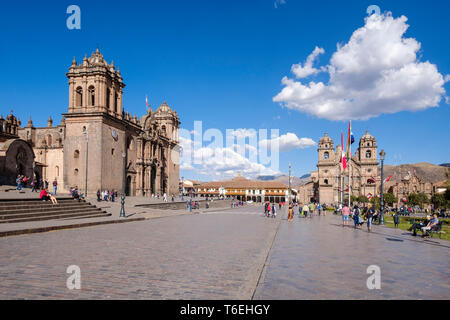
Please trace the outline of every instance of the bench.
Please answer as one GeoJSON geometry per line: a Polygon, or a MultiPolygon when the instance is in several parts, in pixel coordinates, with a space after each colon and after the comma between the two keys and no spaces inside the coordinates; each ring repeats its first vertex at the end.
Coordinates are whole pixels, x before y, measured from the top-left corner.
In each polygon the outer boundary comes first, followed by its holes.
{"type": "Polygon", "coordinates": [[[427,231],[426,235],[430,235],[428,236],[433,237],[433,234],[439,234],[439,238],[441,238],[441,235],[446,232],[442,231],[442,227],[443,221],[440,221],[437,225],[430,230],[427,231]]]}

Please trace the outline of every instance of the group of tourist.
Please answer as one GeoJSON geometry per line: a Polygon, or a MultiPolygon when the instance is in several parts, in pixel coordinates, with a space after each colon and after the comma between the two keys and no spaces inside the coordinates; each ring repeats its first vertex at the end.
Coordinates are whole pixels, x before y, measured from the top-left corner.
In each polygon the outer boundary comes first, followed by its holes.
{"type": "Polygon", "coordinates": [[[428,231],[432,231],[436,229],[438,227],[439,223],[438,215],[435,212],[432,219],[430,215],[427,215],[424,221],[423,222],[419,222],[413,223],[411,227],[407,230],[413,232],[413,236],[417,236],[417,230],[421,230],[422,232],[422,237],[425,237],[428,233],[428,231]]]}
{"type": "Polygon", "coordinates": [[[51,201],[53,205],[54,204],[58,204],[58,202],[55,196],[50,193],[49,193],[47,188],[43,188],[40,193],[40,199],[44,201],[51,201]]]}
{"type": "Polygon", "coordinates": [[[277,218],[276,217],[276,208],[274,203],[272,203],[266,202],[264,205],[264,212],[267,217],[277,218]]]}
{"type": "MultiPolygon", "coordinates": [[[[48,189],[49,185],[49,182],[45,179],[39,179],[26,177],[25,175],[18,175],[16,179],[16,182],[17,186],[16,190],[20,191],[24,188],[28,187],[28,183],[31,188],[32,188],[32,192],[38,192],[38,190],[48,189]]],[[[57,188],[58,184],[56,177],[52,183],[53,187],[53,195],[55,196],[57,192],[57,188]]]]}
{"type": "Polygon", "coordinates": [[[316,215],[317,213],[320,217],[323,214],[325,217],[327,208],[326,204],[321,205],[320,203],[314,203],[312,202],[308,204],[305,203],[303,206],[299,205],[299,218],[302,217],[307,218],[308,216],[311,217],[316,215]]]}
{"type": "Polygon", "coordinates": [[[347,226],[351,214],[353,220],[355,229],[360,229],[365,222],[367,224],[368,232],[371,232],[374,219],[377,217],[378,213],[374,209],[370,203],[367,207],[364,207],[362,211],[357,204],[354,207],[352,211],[346,203],[340,212],[342,212],[343,226],[347,226]]]}
{"type": "Polygon", "coordinates": [[[97,200],[98,202],[103,201],[108,201],[115,202],[115,200],[117,197],[117,191],[113,190],[105,190],[103,191],[97,190],[97,200]]]}
{"type": "Polygon", "coordinates": [[[75,188],[70,187],[69,192],[71,197],[74,199],[78,200],[79,203],[83,198],[84,200],[84,195],[81,190],[81,189],[78,188],[78,186],[75,186],[75,188]]]}

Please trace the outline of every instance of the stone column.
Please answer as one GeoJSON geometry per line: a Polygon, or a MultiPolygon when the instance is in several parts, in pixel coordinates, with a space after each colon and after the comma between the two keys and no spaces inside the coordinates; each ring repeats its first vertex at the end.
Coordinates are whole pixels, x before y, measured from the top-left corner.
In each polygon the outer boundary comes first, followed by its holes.
{"type": "Polygon", "coordinates": [[[69,112],[71,112],[73,111],[74,103],[74,99],[75,95],[74,90],[74,82],[71,78],[71,80],[69,80],[69,112]]]}
{"type": "Polygon", "coordinates": [[[122,102],[122,96],[123,92],[122,88],[119,87],[117,95],[117,97],[118,103],[117,101],[118,109],[118,110],[121,115],[123,109],[122,102]]]}
{"type": "Polygon", "coordinates": [[[155,187],[155,192],[160,194],[160,196],[162,195],[161,192],[161,167],[158,166],[156,169],[155,187]]]}
{"type": "Polygon", "coordinates": [[[87,79],[85,75],[83,78],[82,86],[83,90],[82,102],[82,106],[85,112],[87,110],[88,102],[88,96],[89,96],[87,88],[87,79]]]}

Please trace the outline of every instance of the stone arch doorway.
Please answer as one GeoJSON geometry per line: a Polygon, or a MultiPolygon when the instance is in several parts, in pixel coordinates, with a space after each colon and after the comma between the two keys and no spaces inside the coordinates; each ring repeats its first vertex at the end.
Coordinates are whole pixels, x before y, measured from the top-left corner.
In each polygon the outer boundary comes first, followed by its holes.
{"type": "Polygon", "coordinates": [[[0,184],[16,185],[15,181],[18,174],[23,175],[31,179],[33,176],[33,166],[35,155],[30,145],[26,141],[19,139],[10,139],[3,144],[2,149],[6,151],[4,156],[0,156],[0,184]]]}
{"type": "Polygon", "coordinates": [[[155,194],[156,192],[155,188],[156,172],[156,167],[154,166],[151,167],[150,178],[150,189],[152,194],[155,194]]]}
{"type": "Polygon", "coordinates": [[[132,180],[131,176],[127,176],[125,192],[126,197],[127,196],[131,196],[132,188],[132,180]]]}

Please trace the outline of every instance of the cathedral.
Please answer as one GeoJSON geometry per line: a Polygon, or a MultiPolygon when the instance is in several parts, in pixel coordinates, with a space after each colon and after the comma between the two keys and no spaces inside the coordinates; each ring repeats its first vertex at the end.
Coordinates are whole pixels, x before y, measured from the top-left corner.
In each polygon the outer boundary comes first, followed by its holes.
{"type": "Polygon", "coordinates": [[[317,168],[318,170],[311,172],[311,180],[304,185],[298,188],[298,200],[303,203],[315,201],[325,204],[335,204],[342,203],[343,197],[348,200],[349,180],[349,170],[351,170],[351,196],[365,195],[370,197],[370,195],[376,195],[377,186],[372,177],[377,177],[378,173],[377,146],[376,139],[367,132],[361,137],[357,150],[351,157],[351,165],[347,164],[347,169],[343,170],[340,161],[342,146],[338,145],[335,150],[334,141],[325,133],[323,137],[319,140],[318,149],[318,159],[317,168]]]}
{"type": "Polygon", "coordinates": [[[34,127],[30,116],[27,126],[21,128],[21,122],[11,114],[6,119],[0,118],[0,184],[13,184],[18,174],[46,179],[50,184],[56,178],[60,190],[76,186],[92,195],[99,190],[112,189],[120,191],[122,187],[122,172],[126,171],[126,195],[131,196],[150,196],[154,194],[179,194],[179,148],[178,139],[180,122],[177,112],[164,102],[155,110],[148,108],[147,113],[140,118],[125,111],[123,104],[124,83],[119,69],[114,66],[113,62],[107,63],[98,48],[88,59],[87,55],[80,64],[74,59],[67,73],[69,89],[68,111],[63,114],[61,123],[55,126],[50,116],[47,122],[47,127],[34,127]]]}

